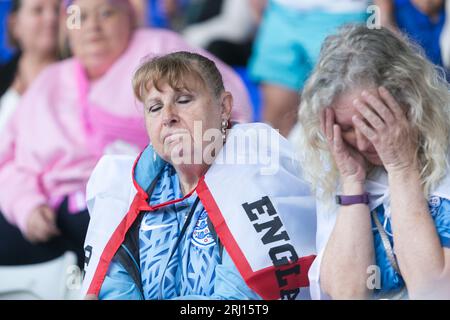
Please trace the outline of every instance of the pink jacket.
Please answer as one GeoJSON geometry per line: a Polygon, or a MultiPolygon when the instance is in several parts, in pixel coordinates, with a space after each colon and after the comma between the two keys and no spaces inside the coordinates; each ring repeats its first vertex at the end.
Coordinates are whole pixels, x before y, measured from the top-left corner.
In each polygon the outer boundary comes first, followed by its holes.
{"type": "MultiPolygon", "coordinates": [[[[143,29],[135,32],[128,48],[102,78],[89,83],[80,64],[74,58],[52,65],[42,72],[23,97],[0,141],[0,209],[10,223],[15,224],[24,232],[27,219],[32,210],[43,204],[58,205],[63,197],[84,194],[87,181],[95,165],[101,156],[106,153],[136,153],[148,144],[148,137],[144,126],[143,108],[133,96],[131,81],[134,72],[145,57],[154,54],[159,55],[176,51],[195,51],[208,56],[204,51],[190,47],[181,37],[171,31],[154,29],[143,29]]],[[[226,89],[232,92],[235,101],[233,120],[240,122],[247,122],[251,120],[251,109],[249,99],[243,83],[232,69],[214,58],[223,75],[226,89]]]]}

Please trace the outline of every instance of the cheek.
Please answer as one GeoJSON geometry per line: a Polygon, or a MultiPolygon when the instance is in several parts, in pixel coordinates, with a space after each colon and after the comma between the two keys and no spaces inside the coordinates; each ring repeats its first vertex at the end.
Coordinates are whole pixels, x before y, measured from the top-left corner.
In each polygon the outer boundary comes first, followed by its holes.
{"type": "Polygon", "coordinates": [[[357,140],[356,135],[354,131],[350,131],[352,132],[346,132],[342,133],[343,140],[352,147],[357,148],[357,140]]]}
{"type": "Polygon", "coordinates": [[[121,52],[127,47],[130,36],[132,32],[131,26],[129,20],[130,19],[125,19],[117,18],[117,20],[109,22],[103,27],[104,34],[111,48],[109,48],[115,52],[121,52]]]}
{"type": "Polygon", "coordinates": [[[149,137],[150,141],[156,149],[156,147],[161,145],[160,136],[161,127],[157,125],[159,124],[158,123],[155,118],[151,118],[151,120],[146,114],[145,119],[145,125],[148,137],[149,137]]]}
{"type": "Polygon", "coordinates": [[[216,120],[217,116],[209,110],[207,106],[198,105],[183,112],[179,114],[181,121],[181,126],[188,130],[195,139],[194,134],[200,132],[200,128],[203,135],[209,128],[215,128],[216,124],[216,120]]]}

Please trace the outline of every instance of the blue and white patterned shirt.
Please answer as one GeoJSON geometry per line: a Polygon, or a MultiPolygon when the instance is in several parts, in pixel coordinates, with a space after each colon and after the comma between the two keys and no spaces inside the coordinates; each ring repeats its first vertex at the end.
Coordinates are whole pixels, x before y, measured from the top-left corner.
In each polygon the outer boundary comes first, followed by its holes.
{"type": "MultiPolygon", "coordinates": [[[[168,261],[188,215],[197,197],[196,193],[181,202],[163,207],[154,212],[146,213],[141,222],[139,233],[140,266],[143,291],[144,297],[137,286],[121,264],[115,258],[111,263],[99,294],[99,299],[184,299],[188,300],[201,299],[224,299],[241,300],[248,299],[257,300],[261,299],[255,292],[248,287],[225,249],[221,258],[219,245],[208,227],[207,214],[200,201],[196,207],[189,225],[172,258],[168,261]]],[[[179,178],[171,165],[166,164],[151,196],[150,204],[158,204],[183,197],[180,187],[179,178]]]]}
{"type": "MultiPolygon", "coordinates": [[[[393,268],[388,258],[379,233],[372,218],[372,227],[374,238],[374,242],[376,265],[380,268],[381,284],[381,288],[375,291],[375,297],[402,289],[405,285],[403,278],[393,268]]],[[[450,200],[434,196],[428,200],[429,209],[435,224],[441,243],[442,247],[450,248],[450,200]]],[[[377,215],[388,236],[392,247],[394,246],[393,238],[390,219],[386,217],[385,218],[383,205],[381,205],[375,209],[377,215]]]]}

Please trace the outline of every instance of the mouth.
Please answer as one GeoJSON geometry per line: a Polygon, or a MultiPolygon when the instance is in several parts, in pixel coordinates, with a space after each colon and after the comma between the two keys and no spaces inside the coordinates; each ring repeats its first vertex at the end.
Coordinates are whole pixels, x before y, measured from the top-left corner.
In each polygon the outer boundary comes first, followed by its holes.
{"type": "Polygon", "coordinates": [[[178,142],[183,139],[181,138],[189,134],[185,131],[178,131],[174,132],[168,133],[164,135],[162,140],[164,145],[168,145],[175,142],[178,142]]]}
{"type": "Polygon", "coordinates": [[[88,43],[96,43],[101,42],[105,39],[102,36],[98,35],[89,35],[85,37],[85,42],[88,43]]]}

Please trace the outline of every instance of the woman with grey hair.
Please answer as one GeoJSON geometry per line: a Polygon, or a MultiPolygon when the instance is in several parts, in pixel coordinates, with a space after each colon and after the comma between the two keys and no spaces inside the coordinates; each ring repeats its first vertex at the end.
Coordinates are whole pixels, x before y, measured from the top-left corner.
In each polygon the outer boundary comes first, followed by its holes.
{"type": "Polygon", "coordinates": [[[304,90],[300,110],[301,134],[301,152],[309,156],[304,161],[304,170],[316,193],[318,213],[317,248],[319,253],[309,273],[312,298],[330,297],[334,299],[408,298],[450,298],[450,177],[449,173],[450,95],[448,86],[442,75],[414,46],[386,29],[369,29],[364,26],[349,25],[327,38],[322,47],[320,58],[304,90]]]}

